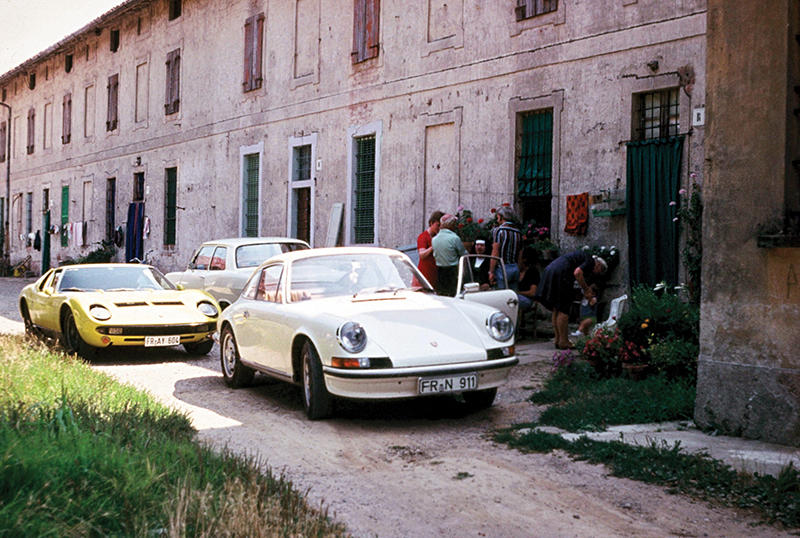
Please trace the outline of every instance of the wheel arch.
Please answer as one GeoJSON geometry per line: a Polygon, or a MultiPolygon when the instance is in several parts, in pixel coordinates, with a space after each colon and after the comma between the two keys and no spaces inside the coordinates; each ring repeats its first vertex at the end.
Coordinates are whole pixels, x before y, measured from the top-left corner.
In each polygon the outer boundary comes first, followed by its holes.
{"type": "Polygon", "coordinates": [[[302,351],[303,345],[307,342],[312,345],[314,344],[306,334],[300,333],[294,336],[291,348],[292,378],[295,383],[302,383],[302,366],[301,362],[302,358],[302,351]]]}

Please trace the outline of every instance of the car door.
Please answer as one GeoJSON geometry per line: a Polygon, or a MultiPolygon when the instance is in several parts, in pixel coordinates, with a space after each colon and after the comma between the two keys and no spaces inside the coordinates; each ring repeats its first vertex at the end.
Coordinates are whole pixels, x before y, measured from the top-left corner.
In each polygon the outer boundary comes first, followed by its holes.
{"type": "Polygon", "coordinates": [[[293,329],[286,324],[287,317],[281,313],[286,306],[283,300],[283,284],[281,280],[283,272],[283,263],[275,263],[258,270],[240,301],[236,303],[236,314],[235,319],[237,340],[241,357],[247,362],[255,364],[265,369],[286,375],[290,372],[290,341],[293,329]]]}
{"type": "Polygon", "coordinates": [[[182,285],[188,289],[205,289],[205,277],[209,273],[209,269],[215,247],[214,245],[202,245],[192,258],[186,270],[179,276],[179,281],[173,283],[182,285]]]}
{"type": "Polygon", "coordinates": [[[53,299],[55,292],[55,284],[62,271],[61,269],[55,269],[45,278],[29,297],[29,313],[34,324],[50,330],[57,330],[52,321],[53,317],[49,311],[51,309],[58,310],[57,305],[53,304],[53,299]]]}
{"type": "MultiPolygon", "coordinates": [[[[460,257],[459,264],[457,297],[463,300],[475,302],[491,306],[507,314],[515,325],[518,314],[518,298],[516,292],[510,289],[497,289],[492,287],[481,289],[478,276],[474,269],[474,262],[479,258],[484,257],[483,263],[490,263],[491,259],[495,259],[505,275],[505,268],[502,259],[490,256],[467,255],[460,257]]],[[[505,277],[503,282],[508,282],[505,277]]]]}
{"type": "Polygon", "coordinates": [[[237,298],[232,296],[229,283],[232,271],[228,264],[228,248],[224,246],[217,246],[214,250],[204,280],[204,289],[219,301],[223,301],[230,304],[237,298]]]}

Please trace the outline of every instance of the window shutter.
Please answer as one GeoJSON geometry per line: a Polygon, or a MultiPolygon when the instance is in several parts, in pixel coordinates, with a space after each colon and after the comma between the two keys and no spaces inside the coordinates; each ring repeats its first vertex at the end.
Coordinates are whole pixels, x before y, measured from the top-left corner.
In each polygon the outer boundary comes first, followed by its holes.
{"type": "Polygon", "coordinates": [[[353,44],[353,50],[351,54],[353,64],[364,60],[364,51],[365,47],[364,34],[365,22],[366,0],[354,0],[353,44]]]}
{"type": "Polygon", "coordinates": [[[252,89],[251,68],[253,60],[253,26],[254,18],[251,17],[246,20],[244,27],[244,72],[243,85],[244,91],[248,91],[252,89]]]}
{"type": "Polygon", "coordinates": [[[254,50],[253,79],[253,89],[262,87],[262,74],[263,52],[264,30],[264,22],[265,18],[263,13],[257,16],[256,23],[255,43],[254,50]]]}
{"type": "Polygon", "coordinates": [[[180,91],[180,49],[176,49],[172,54],[173,54],[171,65],[171,95],[170,99],[171,109],[171,113],[176,113],[179,111],[180,91]]]}
{"type": "Polygon", "coordinates": [[[0,123],[0,162],[4,162],[6,158],[6,154],[7,140],[6,138],[7,134],[6,122],[0,123]]]}
{"type": "Polygon", "coordinates": [[[176,229],[177,190],[177,168],[166,168],[165,203],[164,232],[164,245],[175,245],[176,229]]]}
{"type": "Polygon", "coordinates": [[[366,25],[365,32],[365,58],[372,58],[378,56],[379,48],[379,32],[380,10],[380,0],[366,0],[366,12],[365,21],[366,25]]]}
{"type": "Polygon", "coordinates": [[[34,146],[35,134],[34,130],[35,124],[35,108],[29,109],[27,120],[28,122],[27,154],[32,154],[34,151],[34,146]]]}
{"type": "Polygon", "coordinates": [[[118,73],[109,77],[108,86],[108,103],[106,127],[107,131],[112,131],[116,129],[118,124],[117,119],[118,87],[118,73]]]}
{"type": "Polygon", "coordinates": [[[62,144],[67,144],[70,142],[71,134],[71,94],[69,93],[63,97],[62,112],[62,144]]]}
{"type": "Polygon", "coordinates": [[[68,244],[68,235],[64,229],[69,220],[69,186],[62,186],[61,207],[61,246],[65,248],[68,244]]]}
{"type": "Polygon", "coordinates": [[[165,63],[166,67],[166,75],[165,80],[166,84],[165,89],[165,97],[164,104],[165,114],[171,114],[171,99],[172,91],[171,86],[172,82],[171,71],[172,73],[171,67],[173,59],[173,52],[169,52],[165,63]]]}

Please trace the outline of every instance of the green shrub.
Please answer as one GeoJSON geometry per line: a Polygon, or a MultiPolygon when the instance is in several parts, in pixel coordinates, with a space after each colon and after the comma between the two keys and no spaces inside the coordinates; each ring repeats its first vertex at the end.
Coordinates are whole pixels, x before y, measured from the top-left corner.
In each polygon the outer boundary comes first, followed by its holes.
{"type": "Polygon", "coordinates": [[[621,315],[618,321],[618,326],[624,340],[633,342],[646,350],[655,344],[669,340],[678,340],[696,343],[699,341],[699,311],[698,307],[684,301],[679,297],[665,289],[657,291],[645,286],[636,286],[632,291],[629,310],[621,315]]]}
{"type": "Polygon", "coordinates": [[[672,338],[653,344],[648,350],[650,358],[649,364],[651,368],[660,373],[664,374],[671,379],[683,378],[693,382],[696,380],[697,362],[700,347],[694,342],[672,338]]]}

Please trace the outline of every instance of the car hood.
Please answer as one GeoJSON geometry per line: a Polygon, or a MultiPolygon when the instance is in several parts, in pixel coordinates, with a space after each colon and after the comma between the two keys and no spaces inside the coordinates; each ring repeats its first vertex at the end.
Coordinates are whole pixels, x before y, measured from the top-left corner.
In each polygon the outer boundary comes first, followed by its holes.
{"type": "MultiPolygon", "coordinates": [[[[390,357],[395,367],[475,361],[486,359],[486,348],[504,345],[490,337],[485,326],[486,320],[495,310],[486,306],[457,299],[410,292],[400,292],[396,294],[384,293],[331,301],[325,306],[318,304],[314,310],[319,314],[321,310],[341,323],[348,321],[356,321],[364,327],[368,341],[367,347],[361,355],[390,357]]],[[[329,302],[325,300],[316,303],[329,302]]]]}
{"type": "Polygon", "coordinates": [[[207,301],[217,306],[215,301],[205,293],[192,290],[141,290],[143,291],[95,292],[77,292],[69,294],[69,299],[73,304],[80,305],[87,314],[92,305],[102,305],[111,312],[111,318],[102,323],[113,325],[135,324],[139,325],[195,323],[216,320],[200,313],[196,307],[198,302],[207,301]]]}

